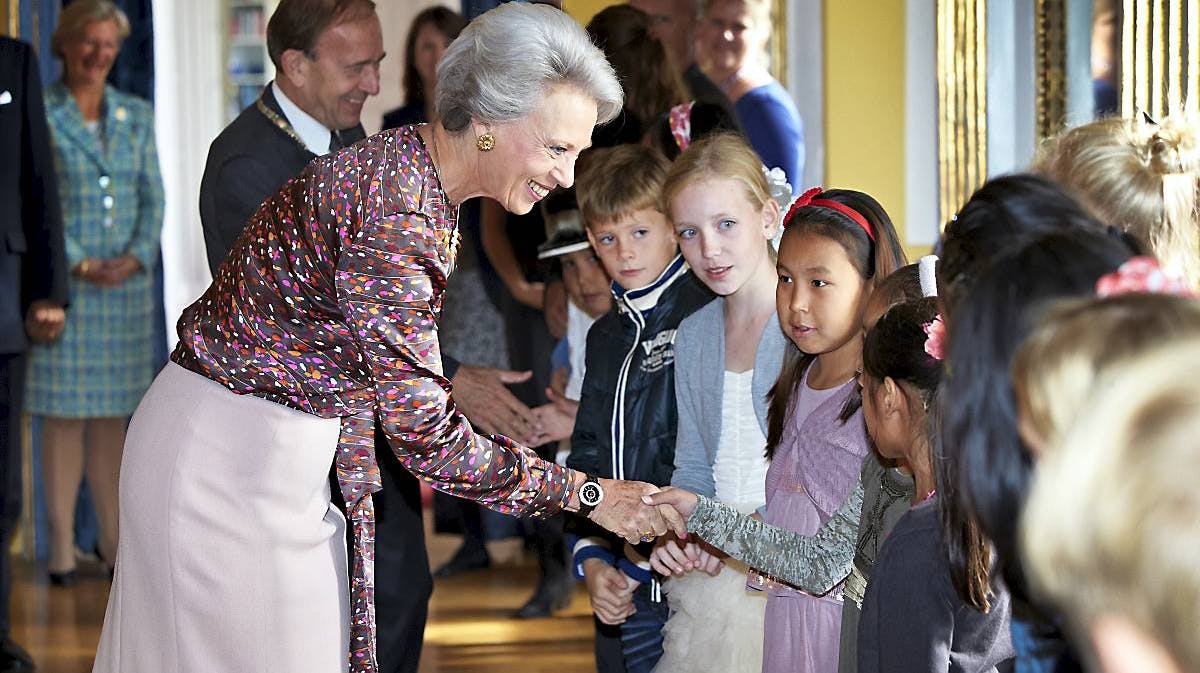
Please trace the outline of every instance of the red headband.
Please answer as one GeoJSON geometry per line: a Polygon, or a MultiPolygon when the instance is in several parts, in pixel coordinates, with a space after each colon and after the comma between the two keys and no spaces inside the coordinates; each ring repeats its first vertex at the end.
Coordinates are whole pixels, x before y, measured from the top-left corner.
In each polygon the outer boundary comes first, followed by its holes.
{"type": "Polygon", "coordinates": [[[829,209],[841,213],[855,222],[865,231],[871,241],[875,241],[876,237],[872,227],[865,217],[857,211],[846,205],[830,199],[814,199],[813,197],[825,191],[820,187],[815,187],[806,191],[795,200],[784,219],[784,228],[790,224],[796,211],[802,208],[810,206],[829,209]]]}

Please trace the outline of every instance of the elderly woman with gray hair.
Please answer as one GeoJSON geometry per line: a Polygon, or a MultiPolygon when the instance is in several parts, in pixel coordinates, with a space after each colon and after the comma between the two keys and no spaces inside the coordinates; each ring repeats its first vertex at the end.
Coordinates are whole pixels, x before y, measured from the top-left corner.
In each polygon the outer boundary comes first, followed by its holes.
{"type": "Polygon", "coordinates": [[[502,511],[532,518],[572,510],[634,541],[685,528],[674,509],[648,507],[640,500],[653,486],[595,478],[541,460],[505,437],[481,437],[455,407],[450,383],[441,374],[436,322],[457,246],[457,204],[474,196],[490,196],[512,212],[527,212],[552,189],[572,184],[575,161],[597,122],[611,119],[621,107],[621,90],[611,68],[574,20],[547,5],[506,4],[477,18],[449,48],[438,68],[437,124],[400,127],[318,159],[257,211],[206,293],[178,321],[180,342],[133,417],[122,463],[119,556],[95,672],[376,671],[373,590],[373,491],[380,489],[373,435],[377,418],[398,458],[408,469],[437,488],[502,511]],[[335,466],[346,513],[331,504],[327,472],[335,466]],[[343,542],[347,517],[354,533],[349,555],[343,542]]]}

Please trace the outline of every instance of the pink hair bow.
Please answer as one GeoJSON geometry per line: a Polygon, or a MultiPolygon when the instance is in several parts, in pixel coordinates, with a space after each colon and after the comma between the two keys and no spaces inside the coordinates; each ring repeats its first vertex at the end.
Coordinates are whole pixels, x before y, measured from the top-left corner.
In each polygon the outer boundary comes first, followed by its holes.
{"type": "Polygon", "coordinates": [[[671,108],[668,115],[668,124],[673,137],[681,152],[687,149],[691,141],[691,114],[695,101],[691,101],[684,104],[678,105],[671,108]]]}
{"type": "Polygon", "coordinates": [[[924,346],[924,351],[930,356],[936,360],[941,361],[945,360],[945,336],[946,334],[945,325],[940,314],[938,314],[928,323],[923,326],[923,330],[927,336],[924,346]]]}
{"type": "Polygon", "coordinates": [[[1165,272],[1154,257],[1146,256],[1138,256],[1129,259],[1114,272],[1102,276],[1096,283],[1096,295],[1101,298],[1138,293],[1165,294],[1189,297],[1195,296],[1194,291],[1183,281],[1165,272]]]}

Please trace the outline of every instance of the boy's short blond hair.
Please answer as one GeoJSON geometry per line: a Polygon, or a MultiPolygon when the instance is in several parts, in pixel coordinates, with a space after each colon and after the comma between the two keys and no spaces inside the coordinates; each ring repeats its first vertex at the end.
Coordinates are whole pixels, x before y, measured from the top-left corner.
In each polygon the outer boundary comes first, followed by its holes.
{"type": "Polygon", "coordinates": [[[577,178],[576,193],[579,208],[586,228],[615,222],[639,210],[652,209],[660,212],[660,196],[670,163],[657,149],[627,144],[592,150],[587,156],[577,178]]]}
{"type": "Polygon", "coordinates": [[[1200,339],[1189,339],[1150,349],[1116,369],[1095,392],[1058,444],[1039,464],[1021,526],[1023,549],[1035,590],[1062,610],[1082,633],[1102,617],[1123,617],[1162,645],[1182,671],[1200,671],[1200,639],[1195,638],[1200,613],[1200,495],[1194,476],[1200,453],[1200,339]]]}
{"type": "Polygon", "coordinates": [[[1200,304],[1189,298],[1169,295],[1136,293],[1101,299],[1068,299],[1053,305],[1041,315],[1037,326],[1024,342],[1013,361],[1012,381],[1020,412],[1048,449],[1052,448],[1071,423],[1081,412],[1087,398],[1112,369],[1141,356],[1147,349],[1175,341],[1200,338],[1200,304]]]}

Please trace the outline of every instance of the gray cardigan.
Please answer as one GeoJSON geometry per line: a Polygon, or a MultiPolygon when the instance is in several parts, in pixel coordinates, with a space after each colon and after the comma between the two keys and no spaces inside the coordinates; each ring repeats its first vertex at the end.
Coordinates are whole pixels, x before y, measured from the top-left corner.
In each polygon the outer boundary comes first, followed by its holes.
{"type": "MultiPolygon", "coordinates": [[[[724,298],[719,297],[701,308],[680,323],[675,341],[675,391],[678,413],[678,421],[675,452],[675,468],[671,481],[671,485],[710,497],[715,496],[715,484],[712,469],[720,440],[723,398],[723,379],[725,368],[724,298]]],[[[755,412],[763,432],[767,433],[767,394],[779,376],[787,343],[776,316],[773,312],[765,325],[757,348],[752,385],[755,412]]]]}

